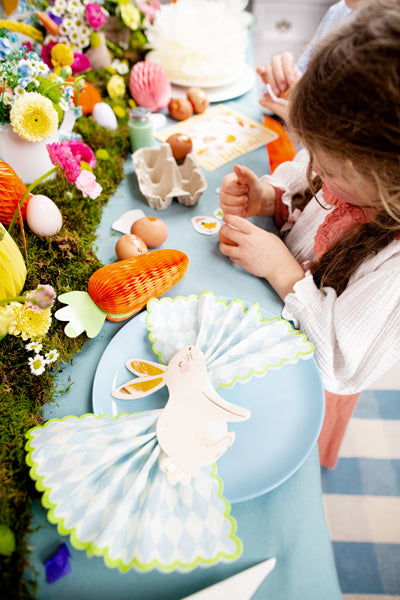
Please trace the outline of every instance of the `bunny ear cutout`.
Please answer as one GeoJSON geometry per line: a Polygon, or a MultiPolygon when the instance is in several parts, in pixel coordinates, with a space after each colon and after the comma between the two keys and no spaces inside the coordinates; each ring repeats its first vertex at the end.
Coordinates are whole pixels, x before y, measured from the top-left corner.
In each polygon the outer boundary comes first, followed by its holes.
{"type": "Polygon", "coordinates": [[[219,390],[223,387],[231,387],[237,382],[244,382],[252,376],[263,376],[268,370],[281,368],[285,363],[293,363],[313,356],[313,345],[307,340],[305,335],[292,328],[291,324],[280,317],[264,319],[258,304],[252,304],[247,307],[244,303],[237,300],[228,301],[215,298],[211,292],[204,292],[198,296],[154,299],[148,303],[146,322],[149,330],[154,352],[159,355],[161,362],[168,363],[177,350],[187,345],[194,345],[203,352],[206,361],[207,371],[214,387],[219,390]]]}
{"type": "Polygon", "coordinates": [[[171,486],[159,465],[164,457],[156,438],[156,425],[160,410],[154,410],[116,417],[88,415],[51,420],[44,425],[33,428],[27,434],[27,462],[30,467],[30,475],[39,491],[43,492],[42,503],[48,511],[48,520],[57,525],[59,533],[70,536],[70,542],[76,549],[85,550],[89,556],[102,556],[107,566],[125,571],[132,568],[146,572],[155,569],[165,572],[177,570],[187,571],[199,566],[210,566],[218,562],[235,560],[240,556],[242,545],[236,534],[236,522],[230,514],[230,505],[222,495],[222,483],[216,474],[215,465],[202,469],[190,485],[171,486]]]}
{"type": "Polygon", "coordinates": [[[148,396],[156,391],[165,385],[164,377],[150,376],[148,377],[138,377],[115,389],[112,392],[113,397],[120,399],[136,399],[148,396]]]}
{"type": "Polygon", "coordinates": [[[130,371],[136,375],[152,376],[159,375],[163,373],[167,370],[167,366],[162,364],[156,363],[150,361],[138,359],[128,359],[125,364],[130,371]]]}

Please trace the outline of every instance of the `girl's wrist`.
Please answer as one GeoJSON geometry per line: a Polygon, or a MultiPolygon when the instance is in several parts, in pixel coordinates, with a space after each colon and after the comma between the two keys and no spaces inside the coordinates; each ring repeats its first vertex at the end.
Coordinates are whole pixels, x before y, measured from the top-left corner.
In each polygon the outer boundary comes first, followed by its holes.
{"type": "Polygon", "coordinates": [[[274,271],[267,279],[270,284],[283,301],[289,293],[293,293],[295,284],[304,278],[305,274],[303,269],[293,256],[290,255],[289,260],[283,264],[279,263],[279,268],[274,269],[274,271]]]}
{"type": "Polygon", "coordinates": [[[262,194],[261,207],[258,216],[270,217],[275,215],[275,188],[269,184],[262,184],[262,194]]]}

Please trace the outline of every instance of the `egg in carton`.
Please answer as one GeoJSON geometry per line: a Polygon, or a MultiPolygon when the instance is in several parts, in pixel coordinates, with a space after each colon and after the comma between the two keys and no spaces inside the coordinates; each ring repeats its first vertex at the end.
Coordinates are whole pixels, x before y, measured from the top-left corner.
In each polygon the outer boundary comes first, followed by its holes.
{"type": "Polygon", "coordinates": [[[171,146],[167,143],[163,143],[158,147],[146,147],[136,150],[132,156],[133,163],[138,180],[140,190],[147,200],[150,207],[156,209],[166,209],[172,202],[175,197],[180,204],[187,206],[194,206],[207,187],[207,182],[195,157],[192,153],[187,154],[183,163],[178,165],[172,154],[171,146]]]}

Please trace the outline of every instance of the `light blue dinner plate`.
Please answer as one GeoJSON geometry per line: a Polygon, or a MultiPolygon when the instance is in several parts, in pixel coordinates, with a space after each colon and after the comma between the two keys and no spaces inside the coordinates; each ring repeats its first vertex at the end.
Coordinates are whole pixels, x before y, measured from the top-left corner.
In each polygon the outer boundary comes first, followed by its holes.
{"type": "MultiPolygon", "coordinates": [[[[217,461],[218,473],[224,484],[224,496],[232,503],[248,500],[270,491],[285,481],[301,466],[316,443],[322,424],[324,412],[324,395],[322,381],[314,358],[300,359],[294,364],[286,363],[279,369],[269,369],[263,377],[254,377],[243,383],[238,382],[231,389],[223,388],[218,392],[226,401],[248,407],[252,415],[247,421],[229,424],[229,430],[234,431],[236,436],[233,446],[217,461]]],[[[140,358],[158,362],[158,358],[153,352],[145,321],[146,311],[127,322],[108,344],[98,364],[93,384],[93,410],[96,415],[130,413],[163,407],[169,395],[165,387],[146,398],[129,401],[112,398],[112,390],[133,377],[124,365],[127,358],[140,358]]],[[[263,319],[275,317],[261,307],[263,319]]]]}

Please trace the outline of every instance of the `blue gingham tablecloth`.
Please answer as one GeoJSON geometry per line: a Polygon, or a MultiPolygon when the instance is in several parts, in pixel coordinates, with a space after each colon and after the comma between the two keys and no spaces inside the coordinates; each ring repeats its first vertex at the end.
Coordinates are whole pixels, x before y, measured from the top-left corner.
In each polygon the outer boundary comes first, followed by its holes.
{"type": "Polygon", "coordinates": [[[344,600],[391,600],[400,599],[400,391],[367,391],[362,394],[348,427],[341,449],[337,467],[333,470],[322,469],[323,498],[326,517],[331,536],[340,584],[344,600]]]}

